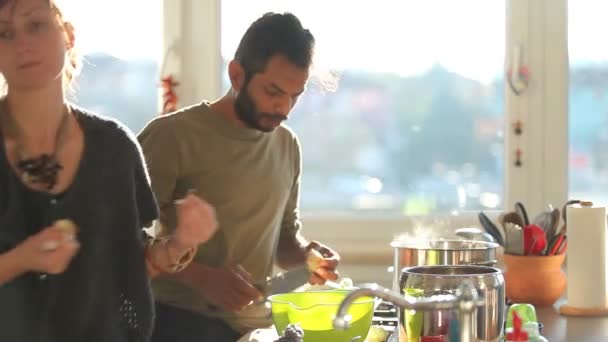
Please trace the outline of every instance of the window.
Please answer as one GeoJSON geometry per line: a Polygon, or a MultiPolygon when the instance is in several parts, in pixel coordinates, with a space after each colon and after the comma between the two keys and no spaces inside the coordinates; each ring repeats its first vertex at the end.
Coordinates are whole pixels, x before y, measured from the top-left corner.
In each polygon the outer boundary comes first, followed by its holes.
{"type": "Polygon", "coordinates": [[[133,132],[138,132],[158,111],[157,101],[159,65],[161,45],[161,0],[108,0],[101,2],[95,2],[75,0],[63,0],[59,2],[67,17],[76,27],[76,44],[84,58],[82,71],[77,80],[76,91],[72,99],[75,103],[101,114],[116,118],[127,125],[133,132]]]}
{"type": "Polygon", "coordinates": [[[295,108],[288,123],[299,135],[303,148],[304,169],[301,199],[303,210],[315,213],[378,213],[400,215],[418,215],[501,208],[503,199],[503,148],[504,92],[503,81],[505,34],[505,1],[470,0],[454,1],[401,1],[375,0],[372,5],[342,1],[222,0],[221,40],[224,65],[232,58],[239,40],[251,22],[267,11],[293,11],[313,33],[317,41],[317,64],[323,69],[337,71],[341,76],[338,91],[328,94],[312,85],[295,108]]]}
{"type": "Polygon", "coordinates": [[[588,199],[608,205],[607,191],[608,187],[608,155],[606,151],[608,144],[608,95],[606,91],[608,83],[608,45],[603,43],[604,34],[608,27],[603,15],[608,9],[608,4],[590,0],[570,0],[568,4],[570,72],[569,98],[569,190],[571,198],[588,199]]]}

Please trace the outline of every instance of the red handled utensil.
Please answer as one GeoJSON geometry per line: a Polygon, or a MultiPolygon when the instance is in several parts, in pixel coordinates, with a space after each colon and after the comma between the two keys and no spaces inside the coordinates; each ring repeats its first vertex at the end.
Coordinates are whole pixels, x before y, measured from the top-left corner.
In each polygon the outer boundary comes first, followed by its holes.
{"type": "Polygon", "coordinates": [[[561,243],[556,252],[557,255],[562,254],[566,252],[567,248],[567,239],[565,235],[561,243]]]}
{"type": "Polygon", "coordinates": [[[523,228],[524,246],[524,250],[526,255],[542,255],[543,251],[547,245],[547,239],[545,233],[543,229],[537,225],[533,224],[529,224],[523,228]]]}
{"type": "Polygon", "coordinates": [[[563,242],[565,238],[565,236],[564,234],[560,234],[559,237],[558,235],[554,241],[553,240],[549,248],[547,255],[556,255],[563,242]]]}

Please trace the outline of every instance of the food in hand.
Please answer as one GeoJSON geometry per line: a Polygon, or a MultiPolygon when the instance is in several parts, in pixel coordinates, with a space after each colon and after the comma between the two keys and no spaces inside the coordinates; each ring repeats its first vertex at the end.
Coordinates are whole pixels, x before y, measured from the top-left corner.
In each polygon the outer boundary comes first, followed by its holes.
{"type": "Polygon", "coordinates": [[[303,342],[304,334],[304,332],[302,328],[297,324],[289,324],[285,329],[282,336],[277,340],[274,342],[303,342]]]}
{"type": "Polygon", "coordinates": [[[66,233],[70,234],[74,234],[78,231],[78,227],[72,220],[66,219],[61,219],[54,222],[53,226],[61,230],[66,233]]]}
{"type": "Polygon", "coordinates": [[[308,268],[311,272],[313,272],[319,268],[321,267],[321,262],[323,259],[323,255],[315,249],[311,249],[307,256],[307,260],[306,261],[308,268]]]}
{"type": "MultiPolygon", "coordinates": [[[[66,219],[61,219],[53,222],[53,227],[56,228],[69,235],[74,235],[78,231],[78,227],[72,220],[66,219]]],[[[49,241],[42,243],[41,250],[47,252],[56,250],[60,246],[61,242],[53,240],[49,241]]],[[[71,237],[68,238],[71,239],[71,237]]]]}

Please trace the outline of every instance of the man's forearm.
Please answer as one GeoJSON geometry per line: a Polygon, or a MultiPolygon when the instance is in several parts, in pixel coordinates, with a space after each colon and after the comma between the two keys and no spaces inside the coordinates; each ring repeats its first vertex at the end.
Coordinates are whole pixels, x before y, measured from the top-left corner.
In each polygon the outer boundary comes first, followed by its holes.
{"type": "Polygon", "coordinates": [[[300,234],[296,234],[295,236],[280,236],[279,243],[277,249],[277,261],[278,266],[284,269],[289,269],[304,264],[306,261],[307,252],[306,248],[309,242],[300,234]]]}
{"type": "Polygon", "coordinates": [[[173,274],[165,275],[170,277],[187,286],[187,287],[195,289],[200,287],[200,283],[213,277],[210,274],[211,268],[203,264],[195,262],[191,262],[185,269],[180,272],[173,274]]]}

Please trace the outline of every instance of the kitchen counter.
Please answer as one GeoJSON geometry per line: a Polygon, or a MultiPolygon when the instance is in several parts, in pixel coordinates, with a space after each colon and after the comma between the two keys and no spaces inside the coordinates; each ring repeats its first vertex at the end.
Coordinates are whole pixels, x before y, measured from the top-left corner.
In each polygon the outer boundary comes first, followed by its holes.
{"type": "Polygon", "coordinates": [[[560,299],[553,307],[537,307],[536,309],[539,322],[544,325],[542,335],[546,337],[550,342],[560,342],[564,341],[571,342],[585,342],[608,341],[608,317],[576,317],[560,315],[558,309],[565,301],[560,299]]]}
{"type": "MultiPolygon", "coordinates": [[[[583,318],[579,317],[563,316],[559,314],[558,308],[565,301],[561,300],[551,307],[536,307],[538,319],[544,325],[542,334],[550,342],[593,342],[608,341],[608,317],[594,318],[589,317],[583,318]]],[[[274,329],[259,329],[238,340],[245,342],[264,342],[275,341],[278,336],[274,329]]]]}

